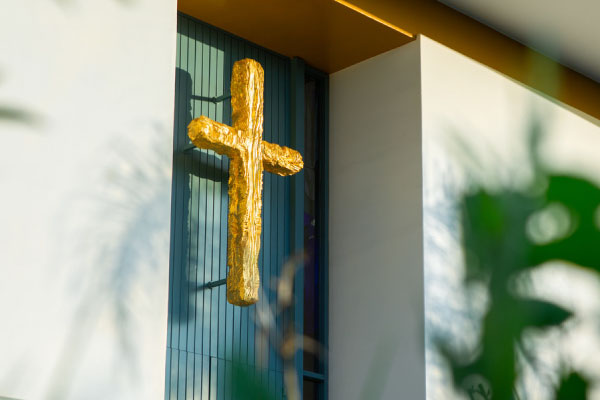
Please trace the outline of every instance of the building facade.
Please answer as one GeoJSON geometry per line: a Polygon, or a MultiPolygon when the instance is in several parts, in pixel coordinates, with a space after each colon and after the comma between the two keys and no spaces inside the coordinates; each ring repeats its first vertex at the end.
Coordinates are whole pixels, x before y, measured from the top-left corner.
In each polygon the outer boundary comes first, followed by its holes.
{"type": "MultiPolygon", "coordinates": [[[[398,398],[417,399],[453,399],[441,361],[431,347],[436,334],[449,331],[469,339],[469,324],[460,290],[462,261],[453,204],[474,176],[492,188],[520,185],[528,179],[525,133],[533,115],[542,119],[547,132],[541,151],[545,164],[600,182],[595,151],[600,132],[600,84],[437,2],[337,1],[312,0],[292,6],[283,2],[118,0],[92,3],[75,0],[40,0],[6,6],[0,17],[3,59],[0,63],[1,185],[3,191],[1,276],[0,397],[16,399],[138,399],[239,398],[244,389],[234,367],[257,378],[275,398],[285,398],[285,365],[293,366],[304,399],[398,398]],[[232,306],[225,300],[228,159],[210,151],[190,148],[185,126],[200,115],[230,125],[229,86],[233,62],[245,58],[259,60],[265,72],[265,106],[264,139],[302,152],[305,171],[292,177],[264,176],[261,252],[261,302],[248,308],[232,306]],[[278,313],[286,262],[303,253],[303,267],[293,276],[295,300],[278,313]],[[284,352],[285,338],[307,335],[307,350],[284,352]],[[456,152],[457,140],[472,149],[480,163],[463,162],[456,152]],[[550,67],[559,78],[551,82],[537,78],[537,69],[550,67]]],[[[560,283],[548,278],[546,286],[583,315],[594,308],[595,280],[588,276],[562,278],[560,283]],[[577,295],[560,294],[565,282],[581,287],[577,295]]],[[[584,342],[593,350],[600,347],[581,330],[560,347],[575,358],[584,342]]],[[[580,369],[598,373],[595,357],[578,360],[580,369]]]]}

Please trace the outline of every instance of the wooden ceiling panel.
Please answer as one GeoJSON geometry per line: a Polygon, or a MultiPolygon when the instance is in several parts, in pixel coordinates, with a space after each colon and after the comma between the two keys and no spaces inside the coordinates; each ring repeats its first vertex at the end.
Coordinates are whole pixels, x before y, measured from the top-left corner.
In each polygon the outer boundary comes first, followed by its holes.
{"type": "Polygon", "coordinates": [[[333,0],[178,0],[179,11],[269,49],[290,57],[300,57],[310,65],[327,73],[333,73],[351,65],[402,45],[414,39],[411,34],[382,21],[341,0],[337,2],[333,0]]]}

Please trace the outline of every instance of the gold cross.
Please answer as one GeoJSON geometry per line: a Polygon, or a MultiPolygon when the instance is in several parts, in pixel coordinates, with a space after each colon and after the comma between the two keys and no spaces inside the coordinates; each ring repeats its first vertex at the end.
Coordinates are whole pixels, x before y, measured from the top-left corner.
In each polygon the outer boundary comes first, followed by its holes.
{"type": "Polygon", "coordinates": [[[257,302],[259,283],[258,258],[260,246],[263,170],[283,176],[295,174],[303,168],[302,157],[300,153],[287,147],[262,141],[263,123],[263,104],[264,72],[259,62],[249,59],[244,59],[234,63],[231,81],[232,127],[216,122],[204,116],[194,119],[188,126],[188,135],[196,147],[213,150],[230,158],[229,181],[228,249],[227,260],[229,268],[227,279],[227,300],[234,305],[247,306],[257,302]]]}

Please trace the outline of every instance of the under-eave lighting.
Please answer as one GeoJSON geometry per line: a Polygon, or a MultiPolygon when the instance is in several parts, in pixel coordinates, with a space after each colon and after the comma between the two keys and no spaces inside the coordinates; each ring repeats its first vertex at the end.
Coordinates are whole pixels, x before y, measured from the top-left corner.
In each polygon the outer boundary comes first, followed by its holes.
{"type": "Polygon", "coordinates": [[[335,2],[351,9],[369,18],[390,28],[411,38],[415,37],[413,34],[405,30],[382,19],[344,0],[334,0],[335,2]]]}

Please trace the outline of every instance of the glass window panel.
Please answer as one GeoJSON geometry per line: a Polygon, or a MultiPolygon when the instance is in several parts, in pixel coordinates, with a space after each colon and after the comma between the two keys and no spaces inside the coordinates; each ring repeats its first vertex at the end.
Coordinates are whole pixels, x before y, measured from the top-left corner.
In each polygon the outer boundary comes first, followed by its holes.
{"type": "Polygon", "coordinates": [[[312,78],[308,77],[305,82],[305,141],[304,172],[305,180],[304,203],[304,236],[305,254],[304,285],[304,334],[306,338],[303,365],[305,370],[316,372],[320,372],[320,365],[314,344],[321,342],[321,327],[319,323],[321,319],[320,294],[321,287],[320,280],[319,256],[318,252],[319,246],[318,230],[319,226],[317,207],[318,195],[318,153],[317,149],[318,119],[317,82],[312,78]]]}
{"type": "Polygon", "coordinates": [[[321,400],[322,398],[320,391],[320,383],[313,381],[309,380],[305,378],[303,381],[303,400],[321,400]]]}

